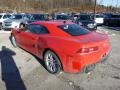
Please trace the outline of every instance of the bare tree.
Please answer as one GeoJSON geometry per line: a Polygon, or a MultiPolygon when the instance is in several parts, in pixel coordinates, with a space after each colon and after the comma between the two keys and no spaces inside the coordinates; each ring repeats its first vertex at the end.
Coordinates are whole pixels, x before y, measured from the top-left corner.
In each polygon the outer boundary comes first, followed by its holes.
{"type": "Polygon", "coordinates": [[[70,11],[74,10],[73,11],[77,10],[78,11],[88,11],[86,10],[91,11],[93,10],[94,0],[0,0],[0,9],[1,7],[4,11],[4,9],[8,9],[15,10],[19,12],[22,12],[31,11],[29,12],[34,11],[46,11],[51,12],[56,10],[56,11],[69,9],[70,11]]]}

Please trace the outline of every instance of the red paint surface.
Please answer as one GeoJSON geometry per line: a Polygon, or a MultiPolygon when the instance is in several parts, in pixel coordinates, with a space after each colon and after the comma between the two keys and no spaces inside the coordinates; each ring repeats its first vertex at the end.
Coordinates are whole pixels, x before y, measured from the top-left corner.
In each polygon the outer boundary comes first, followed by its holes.
{"type": "MultiPolygon", "coordinates": [[[[47,34],[35,34],[21,30],[18,33],[17,30],[12,30],[12,33],[15,37],[18,45],[24,49],[37,56],[41,59],[43,60],[43,52],[47,49],[49,49],[55,52],[58,56],[59,57],[63,67],[63,70],[67,72],[76,73],[81,71],[85,66],[96,63],[100,61],[103,55],[107,55],[110,51],[111,48],[110,47],[109,39],[108,35],[95,32],[92,32],[88,34],[84,35],[76,36],[72,36],[61,30],[56,26],[65,24],[62,22],[52,21],[48,21],[46,22],[35,22],[32,24],[37,24],[45,26],[49,31],[51,33],[47,34]],[[85,53],[81,53],[80,50],[84,48],[88,48],[90,51],[85,53]],[[89,49],[94,47],[99,47],[95,51],[91,49],[89,49]]],[[[73,23],[68,21],[66,24],[71,24],[73,23]]]]}

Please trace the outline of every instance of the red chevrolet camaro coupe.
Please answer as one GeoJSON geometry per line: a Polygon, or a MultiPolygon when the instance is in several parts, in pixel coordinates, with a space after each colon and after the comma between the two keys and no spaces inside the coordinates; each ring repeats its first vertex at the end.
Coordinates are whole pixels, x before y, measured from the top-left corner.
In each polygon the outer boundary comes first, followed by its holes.
{"type": "Polygon", "coordinates": [[[92,31],[90,31],[74,23],[67,21],[42,21],[40,22],[34,22],[24,28],[20,29],[13,29],[11,33],[11,41],[14,47],[16,47],[18,46],[22,48],[31,53],[39,58],[44,61],[46,68],[49,72],[53,74],[57,74],[61,71],[64,70],[62,71],[73,73],[77,73],[84,70],[86,68],[90,66],[92,66],[104,59],[101,59],[107,57],[111,49],[108,35],[92,31]]]}

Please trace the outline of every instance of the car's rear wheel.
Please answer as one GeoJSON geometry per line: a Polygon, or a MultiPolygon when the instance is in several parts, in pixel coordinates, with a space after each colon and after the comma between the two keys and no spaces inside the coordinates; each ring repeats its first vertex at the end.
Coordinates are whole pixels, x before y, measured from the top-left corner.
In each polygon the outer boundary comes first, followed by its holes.
{"type": "Polygon", "coordinates": [[[11,35],[11,42],[12,44],[16,49],[17,45],[16,40],[14,36],[15,35],[11,35]]]}
{"type": "Polygon", "coordinates": [[[57,55],[53,52],[49,50],[45,52],[44,56],[44,60],[46,68],[50,73],[55,74],[59,74],[61,71],[61,65],[60,60],[57,55]]]}

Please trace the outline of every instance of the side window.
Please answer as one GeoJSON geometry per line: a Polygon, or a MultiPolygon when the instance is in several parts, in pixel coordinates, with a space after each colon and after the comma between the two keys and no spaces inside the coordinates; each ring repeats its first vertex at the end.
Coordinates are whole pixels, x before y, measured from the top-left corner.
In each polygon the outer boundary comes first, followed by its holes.
{"type": "Polygon", "coordinates": [[[49,32],[47,28],[43,26],[39,25],[34,25],[32,24],[28,26],[29,33],[30,32],[36,34],[48,34],[49,32]]]}

